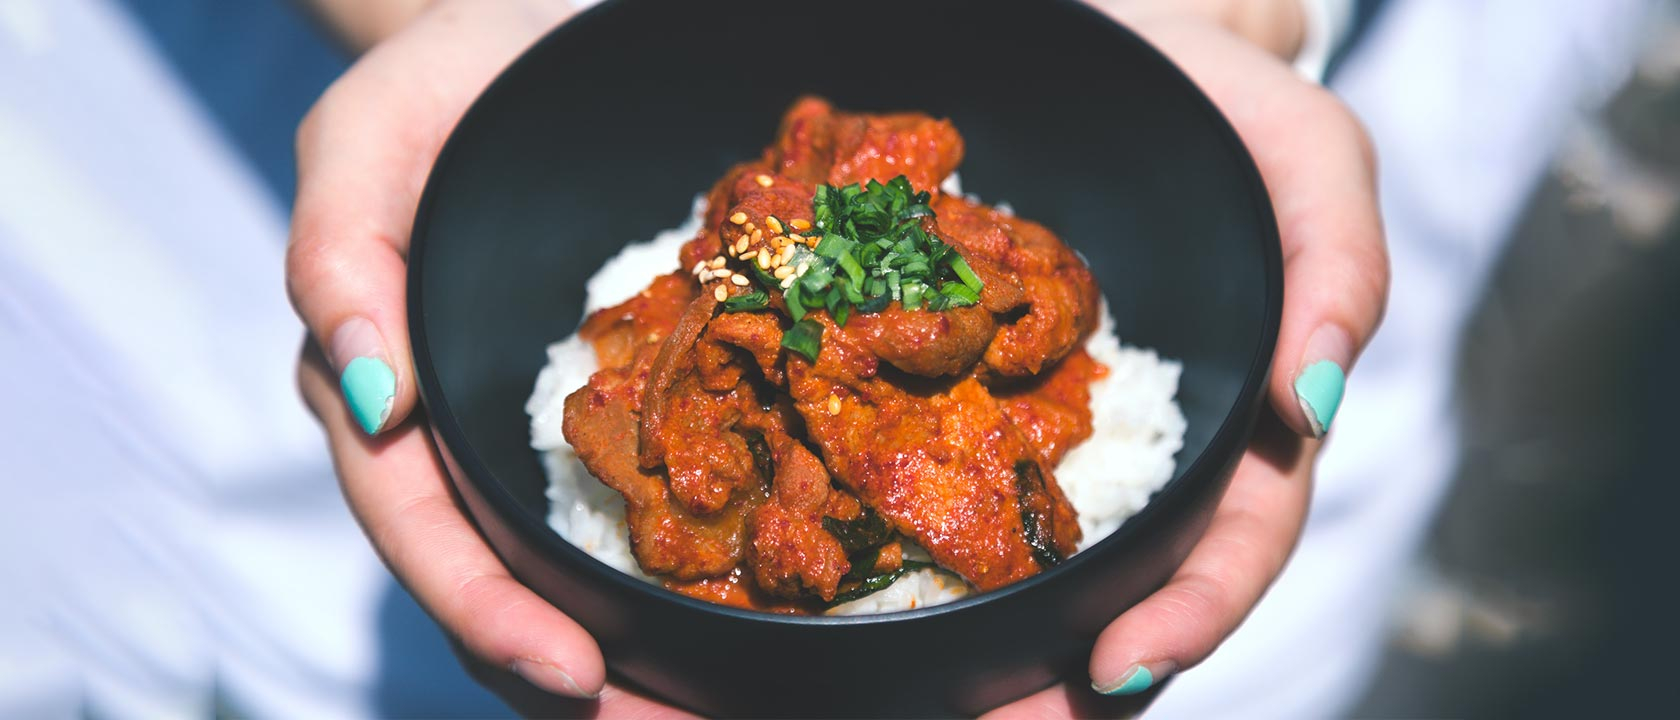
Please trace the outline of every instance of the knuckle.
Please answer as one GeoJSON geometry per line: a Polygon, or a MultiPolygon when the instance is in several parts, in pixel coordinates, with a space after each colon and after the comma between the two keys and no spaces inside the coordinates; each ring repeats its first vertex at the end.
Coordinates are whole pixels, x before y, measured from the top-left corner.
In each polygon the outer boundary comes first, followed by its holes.
{"type": "Polygon", "coordinates": [[[301,312],[305,306],[304,299],[310,290],[330,281],[332,265],[330,246],[319,233],[313,232],[306,222],[300,222],[294,229],[292,242],[287,247],[285,258],[285,275],[288,294],[294,306],[301,312]]]}

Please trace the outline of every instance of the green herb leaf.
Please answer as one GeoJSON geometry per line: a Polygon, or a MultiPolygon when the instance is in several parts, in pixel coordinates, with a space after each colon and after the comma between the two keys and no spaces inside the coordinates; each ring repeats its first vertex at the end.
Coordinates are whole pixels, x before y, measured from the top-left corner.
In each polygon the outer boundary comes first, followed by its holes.
{"type": "Polygon", "coordinates": [[[741,295],[730,296],[722,302],[724,312],[736,312],[760,310],[769,307],[769,296],[762,290],[754,290],[753,292],[741,295]]]}
{"type": "Polygon", "coordinates": [[[1034,511],[1028,499],[1035,495],[1042,495],[1047,491],[1041,469],[1034,461],[1022,460],[1015,464],[1021,517],[1023,524],[1024,539],[1033,552],[1035,559],[1043,569],[1048,569],[1061,563],[1065,558],[1055,547],[1051,529],[1048,525],[1049,519],[1034,511]]]}
{"type": "Polygon", "coordinates": [[[880,515],[866,506],[858,517],[847,522],[826,516],[822,518],[822,526],[839,541],[842,549],[848,556],[886,542],[892,535],[892,529],[880,515]]]}
{"type": "Polygon", "coordinates": [[[784,333],[781,343],[782,347],[798,353],[811,362],[816,362],[820,349],[821,338],[823,333],[823,326],[813,319],[807,318],[798,321],[784,333]]]}
{"type": "Polygon", "coordinates": [[[858,583],[836,594],[835,598],[827,604],[831,607],[853,601],[887,588],[906,574],[922,569],[937,567],[931,563],[908,560],[904,560],[898,569],[884,573],[865,576],[858,583]]]}

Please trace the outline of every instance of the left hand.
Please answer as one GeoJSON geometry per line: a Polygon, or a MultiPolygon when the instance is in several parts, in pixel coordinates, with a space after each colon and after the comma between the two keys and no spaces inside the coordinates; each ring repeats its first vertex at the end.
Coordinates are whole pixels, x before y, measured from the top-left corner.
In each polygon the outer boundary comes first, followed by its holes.
{"type": "MultiPolygon", "coordinates": [[[[1285,267],[1284,309],[1269,388],[1270,404],[1205,534],[1166,586],[1120,616],[1099,637],[1090,661],[1091,684],[1061,684],[993,712],[993,718],[1135,714],[1168,676],[1200,663],[1239,626],[1283,568],[1303,528],[1312,484],[1313,464],[1340,398],[1342,376],[1378,326],[1388,292],[1388,263],[1377,205],[1373,151],[1360,123],[1332,94],[1300,78],[1279,57],[1293,54],[1285,24],[1258,22],[1255,15],[1231,12],[1232,6],[1263,7],[1271,0],[1189,0],[1181,5],[1138,0],[1110,0],[1094,4],[1123,20],[1177,63],[1221,109],[1248,147],[1267,186],[1279,224],[1285,267]],[[1321,360],[1335,364],[1333,395],[1301,389],[1308,367],[1323,369],[1321,360]],[[1241,37],[1264,29],[1266,38],[1241,37]]],[[[1298,3],[1286,0],[1298,15],[1298,3]]]]}

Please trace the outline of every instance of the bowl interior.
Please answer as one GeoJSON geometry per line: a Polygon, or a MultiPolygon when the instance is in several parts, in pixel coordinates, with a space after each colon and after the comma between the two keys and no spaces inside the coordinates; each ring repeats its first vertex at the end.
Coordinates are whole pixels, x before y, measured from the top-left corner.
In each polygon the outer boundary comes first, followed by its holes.
{"type": "Polygon", "coordinates": [[[771,138],[782,110],[799,94],[820,93],[847,110],[919,110],[951,118],[968,143],[961,175],[966,190],[1049,226],[1087,258],[1110,304],[1122,339],[1184,362],[1179,400],[1189,422],[1178,470],[1181,474],[1254,398],[1271,352],[1278,303],[1276,232],[1263,186],[1235,135],[1186,78],[1136,37],[1074,2],[976,3],[957,0],[855,0],[842,6],[762,0],[616,0],[589,11],[537,45],[501,77],[463,119],[437,162],[415,227],[410,294],[415,348],[425,400],[450,450],[484,490],[511,496],[538,527],[547,513],[546,480],[529,442],[524,406],[548,344],[573,333],[581,318],[585,280],[622,246],[682,222],[692,199],[733,163],[756,155],[771,138]]]}

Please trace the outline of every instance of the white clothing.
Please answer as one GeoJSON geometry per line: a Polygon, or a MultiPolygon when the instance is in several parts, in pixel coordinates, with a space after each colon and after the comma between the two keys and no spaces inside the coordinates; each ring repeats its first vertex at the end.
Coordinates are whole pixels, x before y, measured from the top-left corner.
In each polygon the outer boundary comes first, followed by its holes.
{"type": "Polygon", "coordinates": [[[374,660],[374,611],[387,578],[340,499],[318,429],[299,404],[291,370],[302,332],[285,299],[282,272],[286,217],[123,12],[98,0],[0,0],[0,372],[5,414],[0,438],[0,574],[10,585],[0,602],[0,717],[185,717],[210,715],[218,699],[267,715],[319,718],[370,714],[365,688],[374,660]]]}

